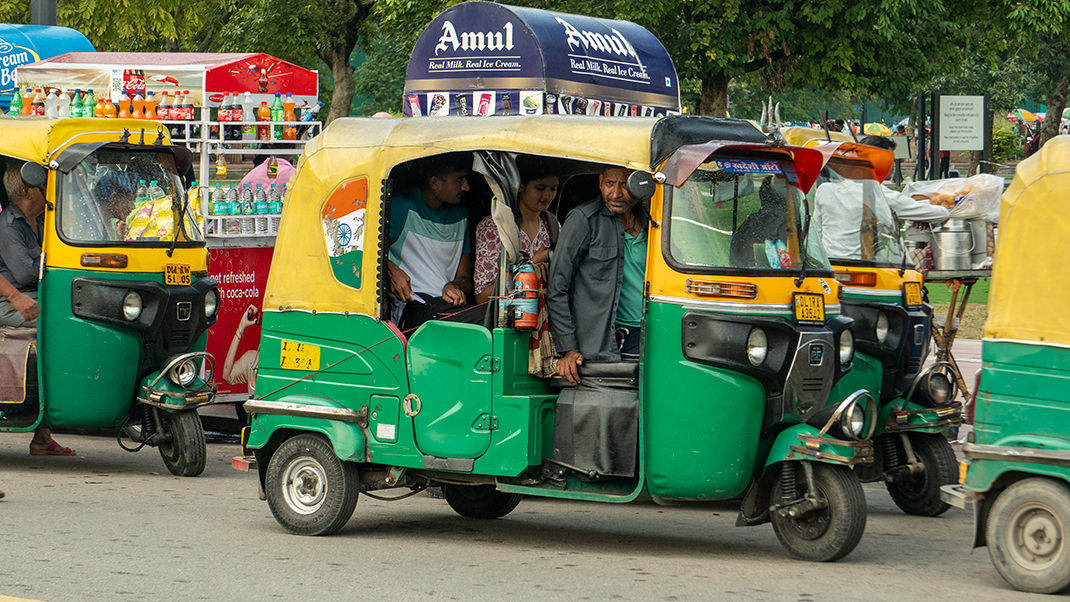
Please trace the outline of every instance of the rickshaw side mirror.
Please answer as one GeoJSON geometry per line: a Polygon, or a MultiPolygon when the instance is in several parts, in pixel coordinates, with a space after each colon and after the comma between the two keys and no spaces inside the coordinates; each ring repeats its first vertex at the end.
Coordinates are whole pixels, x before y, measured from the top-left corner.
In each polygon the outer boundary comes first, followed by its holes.
{"type": "Polygon", "coordinates": [[[655,180],[652,174],[638,170],[631,173],[626,183],[627,191],[632,198],[642,203],[648,202],[652,199],[655,189],[655,180]]]}
{"type": "Polygon", "coordinates": [[[20,176],[25,186],[39,189],[44,193],[47,184],[48,170],[39,164],[30,161],[23,164],[20,170],[20,176]]]}

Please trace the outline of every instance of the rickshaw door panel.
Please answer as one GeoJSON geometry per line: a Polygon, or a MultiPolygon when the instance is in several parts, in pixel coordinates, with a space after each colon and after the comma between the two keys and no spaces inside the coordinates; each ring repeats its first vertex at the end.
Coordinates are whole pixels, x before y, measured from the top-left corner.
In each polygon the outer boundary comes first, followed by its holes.
{"type": "Polygon", "coordinates": [[[481,326],[441,321],[430,321],[421,326],[409,341],[408,354],[410,390],[419,400],[411,399],[406,404],[406,413],[411,415],[417,446],[424,455],[439,458],[477,459],[488,449],[496,420],[492,413],[491,377],[495,364],[492,358],[491,332],[481,326]]]}

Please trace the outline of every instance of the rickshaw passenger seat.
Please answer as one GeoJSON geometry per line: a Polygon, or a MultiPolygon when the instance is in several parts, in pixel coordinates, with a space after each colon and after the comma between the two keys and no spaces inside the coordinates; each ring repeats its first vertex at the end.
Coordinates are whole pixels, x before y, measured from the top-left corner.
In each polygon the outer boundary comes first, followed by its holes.
{"type": "Polygon", "coordinates": [[[638,443],[638,362],[607,362],[589,361],[579,367],[581,384],[563,389],[556,403],[552,461],[588,475],[632,477],[636,474],[636,462],[638,443]]]}

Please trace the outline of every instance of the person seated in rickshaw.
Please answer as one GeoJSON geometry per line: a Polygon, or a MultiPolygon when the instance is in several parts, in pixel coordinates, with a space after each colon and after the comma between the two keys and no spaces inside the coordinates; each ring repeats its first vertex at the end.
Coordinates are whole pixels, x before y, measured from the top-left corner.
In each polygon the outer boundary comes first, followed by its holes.
{"type": "Polygon", "coordinates": [[[730,262],[733,267],[779,267],[779,259],[777,265],[772,265],[772,257],[776,257],[776,250],[771,255],[767,251],[767,244],[785,243],[789,239],[786,198],[783,188],[783,179],[768,178],[760,185],[758,194],[761,208],[746,218],[733,234],[730,246],[730,262]]]}
{"type": "Polygon", "coordinates": [[[128,233],[128,218],[135,208],[136,184],[127,173],[115,171],[109,171],[96,182],[94,190],[97,197],[100,201],[103,216],[106,221],[105,230],[105,236],[108,240],[119,241],[125,240],[128,233]]]}
{"type": "MultiPolygon", "coordinates": [[[[895,223],[895,219],[934,223],[940,223],[948,219],[949,212],[947,208],[914,199],[890,188],[882,183],[877,185],[878,191],[894,215],[878,216],[873,212],[883,208],[864,203],[865,186],[863,182],[839,177],[829,172],[823,181],[815,189],[813,221],[820,232],[829,257],[843,259],[874,259],[880,245],[877,231],[879,222],[886,224],[895,223]]],[[[887,137],[877,136],[868,136],[860,140],[861,144],[889,150],[896,149],[896,143],[887,137]]]]}
{"type": "MultiPolygon", "coordinates": [[[[45,203],[44,192],[38,188],[28,186],[22,181],[21,172],[22,162],[9,161],[3,175],[3,184],[7,199],[0,216],[0,296],[0,326],[35,328],[39,309],[36,299],[41,252],[41,237],[43,226],[45,203]]],[[[36,429],[29,446],[31,455],[49,455],[74,456],[76,451],[60,445],[52,438],[50,429],[42,426],[36,429]]]]}
{"type": "Polygon", "coordinates": [[[585,360],[638,361],[642,310],[642,294],[645,276],[647,214],[644,208],[628,193],[626,185],[632,170],[611,166],[604,168],[599,178],[600,196],[572,210],[563,225],[551,263],[547,302],[555,345],[563,355],[557,364],[557,374],[572,384],[579,384],[578,368],[585,360]]]}
{"type": "Polygon", "coordinates": [[[473,296],[471,239],[468,229],[468,212],[460,205],[464,192],[470,189],[467,178],[472,159],[470,153],[452,153],[429,158],[420,164],[420,186],[395,193],[391,200],[389,228],[389,257],[387,269],[390,289],[398,304],[391,316],[403,331],[413,330],[425,321],[446,316],[458,321],[478,323],[482,322],[482,313],[467,305],[473,296]]]}

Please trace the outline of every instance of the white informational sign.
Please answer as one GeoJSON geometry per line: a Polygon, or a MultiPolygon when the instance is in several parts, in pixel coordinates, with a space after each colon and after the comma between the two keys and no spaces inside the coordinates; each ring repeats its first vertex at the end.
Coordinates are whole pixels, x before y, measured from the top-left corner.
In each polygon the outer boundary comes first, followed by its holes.
{"type": "Polygon", "coordinates": [[[904,135],[905,136],[890,136],[891,140],[896,143],[896,147],[893,152],[895,159],[908,159],[912,158],[911,139],[904,135]]]}
{"type": "Polygon", "coordinates": [[[939,96],[939,121],[938,144],[941,151],[971,151],[984,149],[984,96],[939,96]]]}

